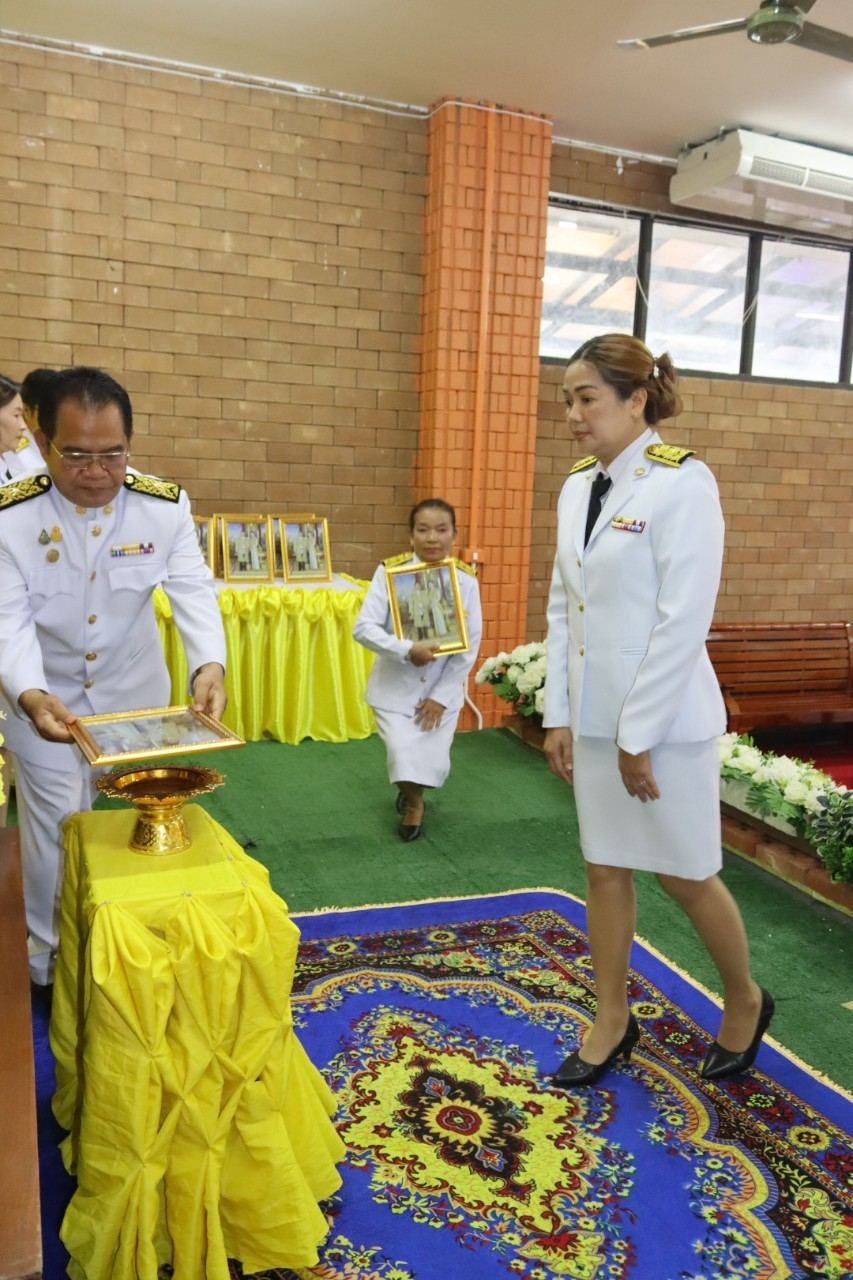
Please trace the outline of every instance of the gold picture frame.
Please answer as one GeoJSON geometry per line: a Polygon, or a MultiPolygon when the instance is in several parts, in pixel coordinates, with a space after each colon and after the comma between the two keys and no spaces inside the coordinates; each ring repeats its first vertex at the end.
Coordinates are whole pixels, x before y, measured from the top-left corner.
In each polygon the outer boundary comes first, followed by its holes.
{"type": "Polygon", "coordinates": [[[392,622],[396,638],[435,645],[439,655],[468,651],[469,643],[456,566],[452,557],[432,563],[404,564],[386,569],[386,579],[392,622]]]}
{"type": "Polygon", "coordinates": [[[270,513],[273,530],[275,552],[274,565],[274,578],[283,578],[284,574],[281,544],[282,528],[281,524],[282,520],[299,521],[312,521],[318,518],[315,513],[301,513],[294,516],[285,516],[281,513],[270,513]]]}
{"type": "Polygon", "coordinates": [[[219,538],[222,560],[222,576],[226,582],[264,583],[273,581],[274,561],[274,550],[271,521],[268,516],[257,514],[218,514],[219,538]]]}
{"type": "Polygon", "coordinates": [[[327,520],[323,517],[300,515],[286,515],[278,518],[279,534],[282,553],[282,569],[285,583],[296,584],[303,582],[332,582],[332,573],[327,520]]]}
{"type": "Polygon", "coordinates": [[[215,519],[211,517],[194,516],[193,521],[201,552],[206,563],[215,577],[215,519]]]}
{"type": "Polygon", "coordinates": [[[159,759],[167,756],[182,755],[245,745],[244,740],[216,719],[189,706],[174,706],[81,717],[68,727],[77,744],[92,767],[159,759]]]}

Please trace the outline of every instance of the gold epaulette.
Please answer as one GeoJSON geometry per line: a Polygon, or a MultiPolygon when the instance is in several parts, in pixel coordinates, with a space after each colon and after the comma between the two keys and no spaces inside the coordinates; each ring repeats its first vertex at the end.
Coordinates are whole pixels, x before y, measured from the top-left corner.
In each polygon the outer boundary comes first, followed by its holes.
{"type": "Polygon", "coordinates": [[[696,451],[665,444],[652,444],[646,448],[645,455],[648,459],[673,467],[680,467],[685,459],[694,455],[696,451]]]}
{"type": "Polygon", "coordinates": [[[130,473],[124,478],[124,486],[137,493],[173,502],[178,502],[181,491],[181,486],[174,482],[166,481],[154,476],[130,473]]]}
{"type": "Polygon", "coordinates": [[[31,442],[25,433],[20,438],[15,448],[14,452],[17,453],[22,451],[28,447],[31,442]]]}
{"type": "Polygon", "coordinates": [[[48,492],[52,486],[52,481],[48,475],[40,473],[14,481],[0,487],[0,510],[10,508],[37,496],[48,492]]]}
{"type": "Polygon", "coordinates": [[[413,553],[410,549],[410,551],[399,554],[388,558],[383,561],[383,565],[387,568],[394,567],[407,561],[413,558],[413,553]]]}
{"type": "Polygon", "coordinates": [[[581,460],[572,467],[569,474],[574,474],[581,471],[587,470],[596,464],[597,458],[593,455],[589,455],[581,460]]]}
{"type": "Polygon", "coordinates": [[[458,558],[455,558],[455,564],[457,568],[476,578],[477,574],[476,566],[468,563],[458,558]]]}

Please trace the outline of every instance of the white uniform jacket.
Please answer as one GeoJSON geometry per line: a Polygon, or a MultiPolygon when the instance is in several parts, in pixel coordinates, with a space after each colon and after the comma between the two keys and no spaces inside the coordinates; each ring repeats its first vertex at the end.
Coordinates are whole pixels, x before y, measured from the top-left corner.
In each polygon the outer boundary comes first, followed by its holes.
{"type": "Polygon", "coordinates": [[[44,460],[38,448],[27,431],[25,430],[16,449],[7,452],[0,455],[0,484],[33,471],[41,471],[44,467],[44,460]]]}
{"type": "MultiPolygon", "coordinates": [[[[482,618],[478,582],[468,571],[459,570],[458,579],[469,642],[468,651],[438,658],[424,667],[416,667],[407,660],[414,641],[397,639],[393,631],[384,564],[380,564],[374,574],[353,629],[355,640],[378,655],[368,678],[365,698],[370,707],[413,715],[418,702],[431,698],[451,712],[459,711],[464,700],[464,686],[469,672],[476,660],[482,632],[482,618]]],[[[420,563],[412,556],[411,564],[420,563]]]]}
{"type": "Polygon", "coordinates": [[[620,455],[618,473],[585,549],[583,543],[594,464],[569,475],[558,504],[558,543],[549,598],[544,726],[571,727],[574,735],[608,738],[633,755],[664,743],[703,741],[725,732],[725,712],[719,685],[704,645],[713,617],[722,564],[724,526],[715,479],[705,464],[689,456],[675,466],[648,457],[646,446],[662,443],[654,433],[620,455]]]}
{"type": "Polygon", "coordinates": [[[80,758],[78,748],[44,741],[18,706],[19,695],[28,688],[39,688],[59,697],[74,714],[87,715],[164,706],[170,701],[170,682],[151,600],[154,589],[160,585],[168,596],[186,651],[190,673],[206,662],[226,663],[224,633],[211,573],[202,558],[186,494],[176,485],[131,471],[113,502],[101,509],[79,508],[60,495],[45,472],[33,473],[0,488],[0,670],[2,729],[8,749],[25,760],[66,770],[75,768],[80,758]]]}

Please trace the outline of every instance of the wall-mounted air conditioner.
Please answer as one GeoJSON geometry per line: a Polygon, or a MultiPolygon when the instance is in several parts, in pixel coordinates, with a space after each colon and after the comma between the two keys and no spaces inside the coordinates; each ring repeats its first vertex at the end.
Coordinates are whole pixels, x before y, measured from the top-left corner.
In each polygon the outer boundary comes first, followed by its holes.
{"type": "Polygon", "coordinates": [[[670,183],[670,200],[675,204],[784,227],[803,233],[853,239],[853,155],[737,129],[683,152],[670,183]]]}

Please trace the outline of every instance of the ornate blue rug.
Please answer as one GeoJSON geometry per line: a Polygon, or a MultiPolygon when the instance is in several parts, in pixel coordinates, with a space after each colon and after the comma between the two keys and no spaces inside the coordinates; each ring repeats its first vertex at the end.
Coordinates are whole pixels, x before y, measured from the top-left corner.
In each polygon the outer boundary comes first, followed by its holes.
{"type": "MultiPolygon", "coordinates": [[[[766,1043],[751,1073],[717,1085],[701,1081],[697,1070],[720,1017],[715,1003],[646,946],[634,946],[629,999],[643,1033],[630,1065],[621,1065],[591,1089],[569,1093],[553,1088],[548,1076],[577,1043],[594,1010],[582,903],[556,892],[531,892],[297,917],[303,940],[292,1005],[300,1039],[338,1093],[340,1132],[349,1148],[342,1190],[327,1206],[331,1229],[317,1268],[297,1275],[328,1280],[549,1280],[553,1277],[593,1280],[768,1280],[853,1276],[853,1101],[766,1043]]],[[[784,991],[776,992],[780,1029],[784,1029],[784,991]]]]}
{"type": "MultiPolygon", "coordinates": [[[[836,1280],[853,1275],[853,1100],[766,1042],[751,1073],[717,1085],[701,1081],[697,1070],[720,1017],[715,1002],[644,944],[634,945],[629,998],[643,1037],[629,1065],[620,1064],[595,1087],[573,1093],[554,1088],[549,1075],[577,1044],[595,1009],[582,903],[554,891],[527,891],[490,897],[383,907],[296,917],[303,936],[292,1002],[299,1039],[339,1096],[338,1130],[349,1148],[341,1192],[325,1205],[330,1229],[317,1266],[309,1271],[271,1270],[276,1280],[528,1280],[836,1280]]],[[[55,1235],[71,1186],[59,1164],[47,1105],[52,1085],[37,1022],[46,1280],[60,1280],[66,1259],[55,1235]]],[[[785,991],[774,991],[779,1011],[773,1028],[784,1035],[785,991]]]]}

